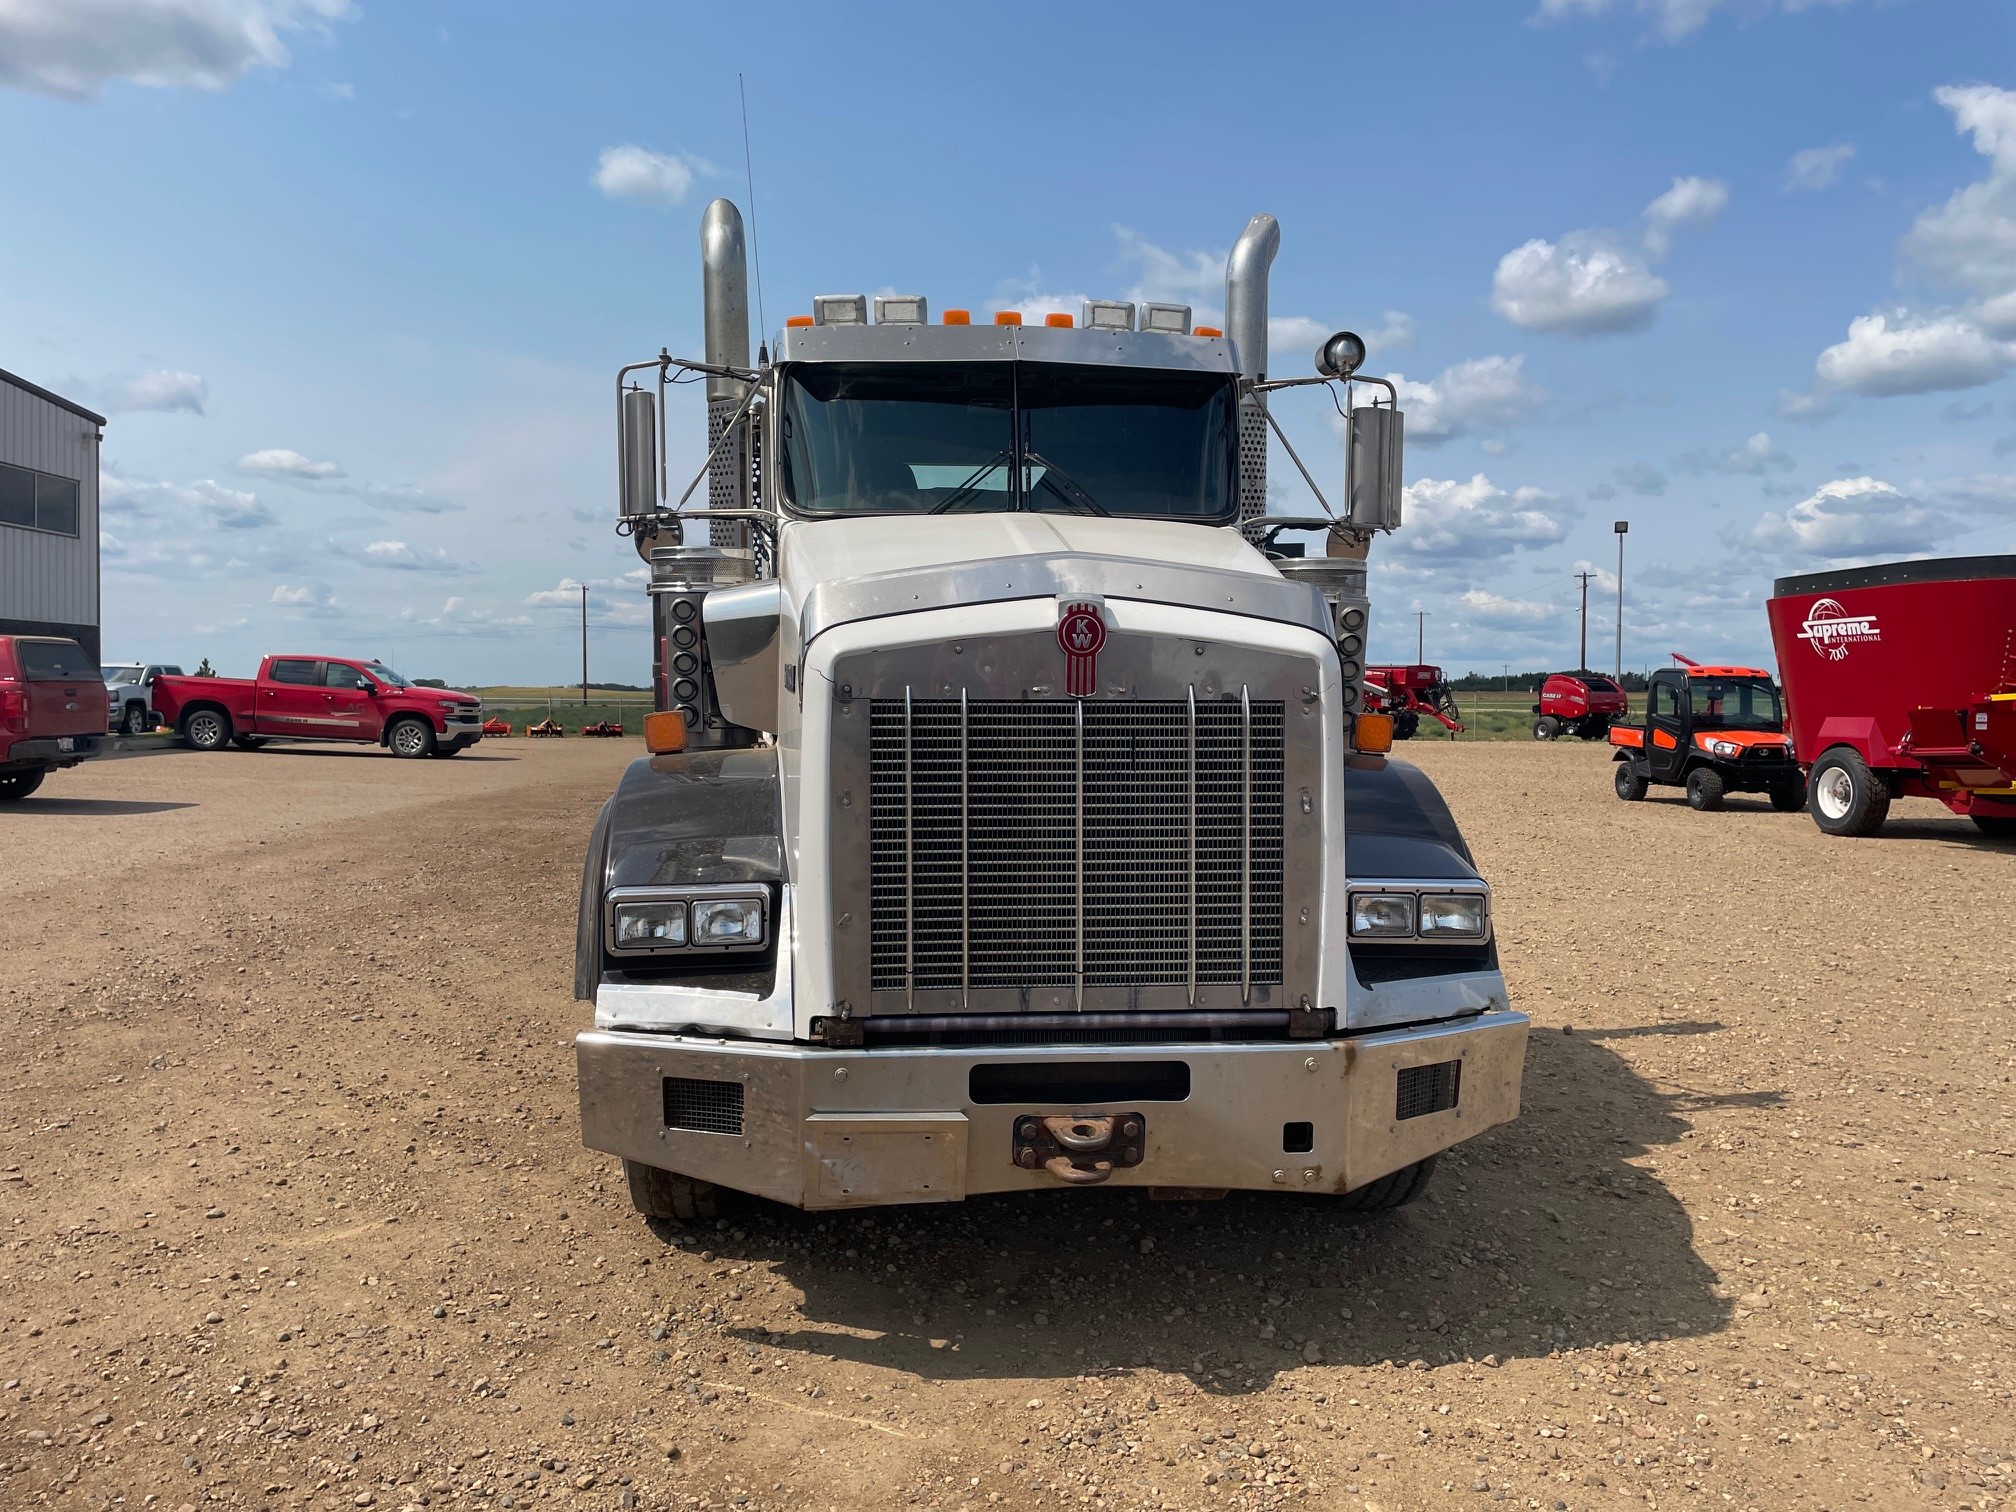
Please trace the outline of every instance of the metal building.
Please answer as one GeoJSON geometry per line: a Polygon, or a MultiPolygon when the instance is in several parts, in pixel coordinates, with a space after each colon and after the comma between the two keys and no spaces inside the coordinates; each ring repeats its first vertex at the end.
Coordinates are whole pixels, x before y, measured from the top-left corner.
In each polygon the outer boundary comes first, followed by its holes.
{"type": "Polygon", "coordinates": [[[59,635],[77,640],[94,660],[100,656],[99,505],[99,449],[105,417],[0,369],[0,633],[59,635]]]}

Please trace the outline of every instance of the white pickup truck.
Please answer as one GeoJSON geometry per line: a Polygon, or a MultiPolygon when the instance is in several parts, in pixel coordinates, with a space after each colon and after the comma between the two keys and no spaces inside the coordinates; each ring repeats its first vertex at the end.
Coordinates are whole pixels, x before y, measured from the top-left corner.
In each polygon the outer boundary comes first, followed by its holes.
{"type": "Polygon", "coordinates": [[[121,734],[140,734],[152,729],[159,721],[152,702],[152,687],[161,675],[182,675],[182,668],[171,664],[108,663],[100,666],[108,697],[109,728],[121,734]]]}

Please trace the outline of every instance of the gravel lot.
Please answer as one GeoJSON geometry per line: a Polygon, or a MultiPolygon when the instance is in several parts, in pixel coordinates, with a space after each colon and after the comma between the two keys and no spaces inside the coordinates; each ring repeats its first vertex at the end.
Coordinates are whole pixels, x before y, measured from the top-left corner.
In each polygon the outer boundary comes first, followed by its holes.
{"type": "Polygon", "coordinates": [[[1705,816],[1672,801],[1618,804],[1600,747],[1433,743],[1409,751],[1442,782],[1492,878],[1514,1000],[1535,1018],[1524,1117],[1446,1158],[1427,1201],[1387,1219],[1350,1219],[1319,1199],[1164,1205],[1104,1191],[820,1219],[764,1207],[692,1230],[637,1221],[612,1162],[578,1148],[569,1036],[585,1019],[570,997],[572,919],[586,829],[635,742],[493,743],[450,763],[340,750],[156,756],[63,772],[0,822],[0,1385],[0,1506],[887,1508],[913,1506],[1187,1508],[2000,1507],[2016,1474],[2011,1074],[2016,1074],[2016,856],[1928,803],[1900,803],[1883,838],[1843,842],[1751,801],[1705,816]]]}

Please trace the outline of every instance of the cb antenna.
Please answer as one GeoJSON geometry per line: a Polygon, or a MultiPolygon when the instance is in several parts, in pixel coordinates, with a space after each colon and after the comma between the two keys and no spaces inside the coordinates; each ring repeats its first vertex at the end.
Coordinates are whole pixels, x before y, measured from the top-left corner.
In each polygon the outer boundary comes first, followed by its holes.
{"type": "Polygon", "coordinates": [[[763,298],[763,286],[760,256],[760,239],[757,228],[757,209],[753,175],[753,160],[751,154],[744,77],[738,72],[738,96],[740,100],[742,130],[745,154],[745,170],[750,206],[750,237],[754,264],[759,312],[759,345],[767,341],[768,327],[763,298]]]}

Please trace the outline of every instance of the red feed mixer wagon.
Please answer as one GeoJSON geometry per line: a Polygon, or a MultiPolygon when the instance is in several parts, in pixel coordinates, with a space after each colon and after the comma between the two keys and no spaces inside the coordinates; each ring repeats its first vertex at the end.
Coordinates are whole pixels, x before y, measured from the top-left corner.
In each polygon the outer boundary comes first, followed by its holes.
{"type": "Polygon", "coordinates": [[[1439,722],[1453,735],[1463,733],[1464,727],[1452,691],[1438,666],[1419,664],[1411,665],[1375,665],[1366,667],[1364,676],[1367,711],[1384,712],[1394,717],[1394,739],[1410,739],[1417,731],[1423,714],[1439,722]]]}
{"type": "Polygon", "coordinates": [[[1881,825],[1895,796],[1935,798],[1994,838],[2016,838],[2016,555],[1903,562],[1777,579],[1768,610],[1795,751],[1809,771],[1808,809],[1824,832],[1846,835],[1870,835],[1881,825]]]}

